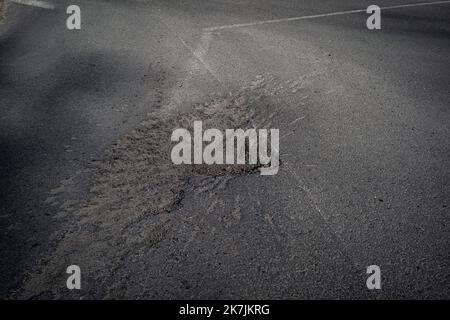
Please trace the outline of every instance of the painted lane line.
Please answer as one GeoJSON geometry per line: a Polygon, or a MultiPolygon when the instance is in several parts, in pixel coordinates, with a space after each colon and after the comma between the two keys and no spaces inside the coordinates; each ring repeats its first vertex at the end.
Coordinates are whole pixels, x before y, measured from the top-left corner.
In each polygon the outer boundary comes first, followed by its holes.
{"type": "Polygon", "coordinates": [[[55,9],[55,6],[51,3],[45,1],[35,0],[9,0],[9,1],[17,4],[24,5],[32,6],[51,10],[55,9]]]}
{"type": "MultiPolygon", "coordinates": [[[[286,22],[319,18],[332,16],[336,16],[350,14],[365,12],[368,9],[356,9],[352,10],[336,12],[320,14],[304,16],[285,18],[258,21],[246,23],[235,24],[227,25],[205,28],[202,30],[209,32],[231,29],[261,25],[286,22]]],[[[445,4],[449,4],[450,1],[437,1],[433,2],[428,2],[418,3],[399,5],[392,6],[380,7],[380,10],[385,10],[401,8],[414,7],[432,5],[445,4]]]]}

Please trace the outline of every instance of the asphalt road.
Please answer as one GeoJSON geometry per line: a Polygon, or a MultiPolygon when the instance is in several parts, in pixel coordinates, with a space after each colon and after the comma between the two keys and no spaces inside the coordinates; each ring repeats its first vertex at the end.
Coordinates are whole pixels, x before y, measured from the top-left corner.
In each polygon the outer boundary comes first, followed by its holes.
{"type": "MultiPolygon", "coordinates": [[[[0,297],[5,298],[202,298],[263,298],[284,299],[307,298],[450,298],[450,225],[449,221],[450,177],[450,3],[382,10],[382,30],[367,30],[365,12],[287,21],[281,19],[367,8],[373,1],[204,0],[182,1],[81,1],[82,29],[75,31],[65,28],[67,2],[60,1],[54,10],[10,3],[0,26],[0,297]],[[235,114],[232,125],[255,121],[280,131],[281,168],[277,175],[269,177],[253,173],[227,174],[180,172],[165,161],[170,151],[170,132],[181,123],[205,117],[218,126],[235,114]],[[65,268],[72,263],[80,266],[83,274],[82,291],[67,291],[65,268]],[[382,273],[382,290],[366,289],[366,267],[378,264],[382,273]],[[236,25],[275,19],[282,21],[245,26],[236,25]],[[219,109],[243,100],[241,109],[219,109]]],[[[377,1],[380,7],[419,3],[419,1],[377,1]]]]}

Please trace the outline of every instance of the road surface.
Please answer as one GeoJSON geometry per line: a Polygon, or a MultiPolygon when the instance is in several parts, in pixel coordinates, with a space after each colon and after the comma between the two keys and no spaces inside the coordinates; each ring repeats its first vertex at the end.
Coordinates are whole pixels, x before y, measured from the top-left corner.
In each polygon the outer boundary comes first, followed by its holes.
{"type": "Polygon", "coordinates": [[[30,0],[28,5],[9,2],[0,24],[0,218],[1,230],[0,297],[5,298],[96,298],[195,299],[404,298],[450,298],[449,214],[450,182],[450,2],[410,7],[419,0],[378,0],[379,7],[399,6],[381,11],[382,30],[367,30],[365,12],[345,12],[369,7],[374,1],[202,0],[184,1],[76,0],[82,11],[82,30],[66,29],[66,1],[53,2],[55,9],[43,9],[30,0]],[[170,134],[174,128],[189,126],[195,120],[204,120],[217,129],[250,125],[280,129],[280,173],[265,177],[253,172],[216,172],[210,168],[181,168],[170,163],[170,134]],[[81,266],[83,289],[71,291],[66,288],[66,267],[73,264],[81,266]],[[367,290],[366,270],[369,265],[381,266],[382,290],[367,290]]]}

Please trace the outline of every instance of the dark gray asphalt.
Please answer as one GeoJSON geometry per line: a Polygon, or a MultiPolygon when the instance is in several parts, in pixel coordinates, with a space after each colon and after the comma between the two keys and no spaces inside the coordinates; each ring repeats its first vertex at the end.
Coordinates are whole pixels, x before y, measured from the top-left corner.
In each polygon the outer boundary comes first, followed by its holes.
{"type": "MultiPolygon", "coordinates": [[[[82,10],[82,31],[70,31],[65,28],[65,5],[62,1],[54,11],[11,3],[0,31],[0,296],[14,298],[80,298],[280,298],[450,298],[450,226],[449,222],[450,176],[450,3],[382,11],[382,30],[370,31],[365,27],[366,13],[359,13],[222,30],[209,33],[204,28],[365,8],[374,1],[290,1],[284,0],[244,1],[141,1],[77,1],[82,10]],[[76,212],[69,210],[61,222],[62,208],[49,205],[49,194],[75,176],[71,199],[90,199],[89,173],[84,173],[93,160],[103,159],[112,145],[146,120],[149,112],[160,112],[169,108],[183,113],[191,104],[208,102],[214,94],[230,91],[234,93],[260,77],[278,79],[267,84],[266,101],[272,128],[280,128],[281,169],[277,176],[246,175],[198,181],[193,177],[183,188],[184,199],[168,212],[131,221],[128,242],[100,236],[105,225],[123,223],[105,215],[86,226],[76,212]],[[79,264],[86,275],[81,292],[66,291],[64,265],[79,264]],[[107,242],[116,253],[106,259],[103,274],[98,274],[98,265],[83,260],[87,252],[95,252],[107,242]],[[366,266],[379,265],[382,271],[382,291],[366,290],[366,266]],[[277,95],[277,88],[298,81],[294,91],[277,95]],[[77,240],[77,231],[83,227],[84,235],[92,233],[92,242],[77,240]],[[142,241],[133,237],[142,233],[142,241]]],[[[377,1],[380,7],[421,1],[377,1]]]]}

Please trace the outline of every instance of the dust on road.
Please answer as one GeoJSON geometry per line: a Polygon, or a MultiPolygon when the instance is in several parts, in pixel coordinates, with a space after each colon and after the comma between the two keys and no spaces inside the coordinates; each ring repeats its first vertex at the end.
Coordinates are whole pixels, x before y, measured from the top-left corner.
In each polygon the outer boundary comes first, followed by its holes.
{"type": "Polygon", "coordinates": [[[25,277],[24,288],[20,296],[26,298],[49,298],[72,297],[65,287],[55,285],[65,283],[65,270],[69,264],[78,264],[84,271],[85,283],[96,283],[83,292],[82,296],[99,298],[108,296],[109,286],[118,281],[110,281],[111,277],[120,275],[120,262],[128,255],[138,255],[141,250],[146,251],[164,239],[167,229],[163,213],[169,213],[175,208],[182,205],[182,201],[192,177],[216,177],[220,179],[227,175],[243,174],[255,172],[254,167],[233,169],[222,166],[208,166],[174,165],[170,159],[171,149],[170,136],[175,128],[192,128],[194,120],[202,120],[204,128],[216,128],[220,130],[234,128],[267,127],[276,111],[269,101],[275,95],[294,95],[302,85],[302,81],[279,82],[272,77],[258,76],[250,85],[231,95],[218,95],[201,104],[196,104],[181,111],[167,107],[150,114],[147,120],[129,134],[120,139],[109,149],[103,160],[91,163],[87,169],[66,180],[48,196],[47,202],[56,207],[61,227],[51,238],[52,248],[40,262],[38,268],[25,277]],[[84,180],[88,180],[89,195],[81,201],[76,191],[84,180]]]}
{"type": "Polygon", "coordinates": [[[8,2],[4,0],[0,0],[0,25],[6,20],[6,16],[8,8],[8,2]]]}

